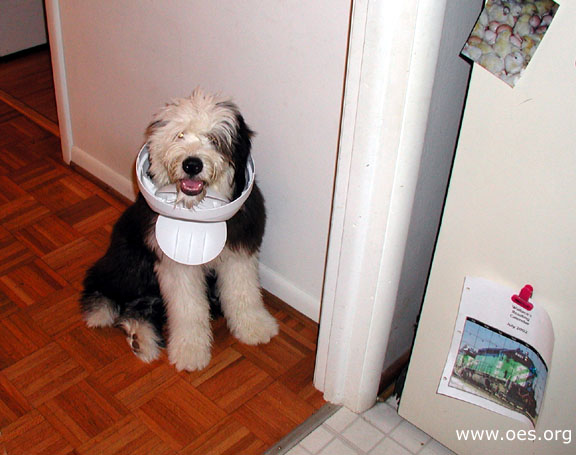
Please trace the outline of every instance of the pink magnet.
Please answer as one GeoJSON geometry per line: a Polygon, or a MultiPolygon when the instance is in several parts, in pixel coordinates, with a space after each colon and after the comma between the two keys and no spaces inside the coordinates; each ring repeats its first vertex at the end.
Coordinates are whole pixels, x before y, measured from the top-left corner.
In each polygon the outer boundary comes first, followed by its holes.
{"type": "Polygon", "coordinates": [[[533,309],[534,305],[528,300],[532,297],[533,291],[533,287],[529,284],[524,286],[518,295],[513,295],[511,299],[513,302],[521,306],[529,311],[533,309]]]}

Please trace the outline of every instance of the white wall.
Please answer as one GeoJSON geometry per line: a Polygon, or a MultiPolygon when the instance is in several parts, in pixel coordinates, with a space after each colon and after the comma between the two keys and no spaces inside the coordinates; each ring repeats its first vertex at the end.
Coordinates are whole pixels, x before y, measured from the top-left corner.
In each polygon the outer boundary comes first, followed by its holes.
{"type": "Polygon", "coordinates": [[[421,307],[436,238],[464,106],[471,64],[458,56],[480,13],[483,4],[482,0],[447,0],[441,41],[436,70],[425,139],[410,226],[388,347],[384,364],[384,370],[410,349],[414,337],[416,320],[421,307]]]}
{"type": "Polygon", "coordinates": [[[266,2],[252,0],[240,2],[218,1],[160,0],[101,1],[79,0],[74,2],[48,2],[61,22],[62,47],[55,52],[66,74],[56,75],[63,82],[59,99],[69,98],[68,120],[70,127],[64,142],[68,144],[72,160],[128,196],[133,196],[132,167],[146,127],[154,111],[170,98],[189,94],[196,86],[232,96],[242,110],[249,125],[257,132],[253,147],[258,177],[267,201],[269,220],[261,257],[263,286],[313,319],[318,318],[329,224],[345,67],[350,0],[300,2],[295,0],[266,2]]]}
{"type": "Polygon", "coordinates": [[[4,56],[16,52],[47,43],[43,4],[43,0],[2,0],[0,3],[0,56],[4,56]]]}

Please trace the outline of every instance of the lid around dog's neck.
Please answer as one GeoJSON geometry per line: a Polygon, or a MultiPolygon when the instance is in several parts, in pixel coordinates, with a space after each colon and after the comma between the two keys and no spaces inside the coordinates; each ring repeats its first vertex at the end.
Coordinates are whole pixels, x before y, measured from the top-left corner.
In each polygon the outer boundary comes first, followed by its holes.
{"type": "Polygon", "coordinates": [[[249,156],[246,168],[246,185],[241,195],[233,201],[228,201],[219,194],[209,190],[203,200],[197,205],[191,208],[187,208],[182,204],[176,202],[176,187],[167,187],[157,188],[149,174],[149,152],[147,143],[141,148],[136,161],[136,170],[138,186],[150,208],[158,214],[155,230],[156,239],[161,249],[168,257],[177,262],[189,265],[199,265],[209,262],[217,257],[225,246],[227,235],[226,221],[234,216],[246,201],[252,190],[255,179],[255,169],[253,158],[249,156]]]}
{"type": "Polygon", "coordinates": [[[204,199],[197,205],[191,208],[187,208],[181,203],[176,203],[176,188],[169,185],[159,188],[155,184],[149,174],[150,163],[148,146],[146,143],[140,151],[136,161],[136,172],[138,186],[152,210],[162,215],[172,218],[191,221],[208,222],[225,221],[233,217],[246,201],[252,190],[255,179],[255,167],[252,155],[248,157],[246,168],[246,184],[243,191],[239,197],[232,201],[227,200],[209,188],[204,199]]]}

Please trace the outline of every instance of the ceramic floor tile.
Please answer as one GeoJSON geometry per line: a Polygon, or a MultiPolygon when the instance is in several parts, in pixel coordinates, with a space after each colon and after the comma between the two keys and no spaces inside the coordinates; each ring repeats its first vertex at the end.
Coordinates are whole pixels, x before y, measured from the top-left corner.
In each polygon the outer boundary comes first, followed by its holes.
{"type": "Polygon", "coordinates": [[[369,451],[377,445],[385,436],[384,434],[369,423],[362,419],[357,419],[342,432],[342,436],[352,443],[352,444],[365,452],[369,451]]]}
{"type": "Polygon", "coordinates": [[[312,455],[311,453],[299,445],[298,445],[289,450],[286,455],[312,455]]]}
{"type": "Polygon", "coordinates": [[[341,432],[349,425],[355,420],[359,418],[357,414],[351,411],[344,407],[343,407],[338,411],[324,423],[337,432],[341,432]]]}
{"type": "Polygon", "coordinates": [[[335,439],[327,445],[322,451],[317,454],[319,455],[362,455],[362,454],[349,446],[339,439],[335,439]]]}
{"type": "Polygon", "coordinates": [[[378,444],[369,454],[372,455],[411,455],[413,454],[406,449],[390,438],[386,438],[378,444]]]}
{"type": "Polygon", "coordinates": [[[413,453],[418,452],[431,438],[425,433],[407,421],[403,421],[397,428],[392,431],[390,437],[399,443],[413,453]]]}
{"type": "Polygon", "coordinates": [[[387,434],[389,433],[404,420],[399,416],[396,410],[387,403],[378,403],[360,416],[369,422],[381,431],[387,434]]]}
{"type": "Polygon", "coordinates": [[[310,452],[315,454],[321,450],[325,446],[334,438],[334,434],[328,430],[322,425],[314,430],[314,431],[298,444],[310,452]]]}
{"type": "Polygon", "coordinates": [[[318,427],[297,445],[288,451],[285,455],[455,455],[454,453],[433,439],[397,414],[397,404],[395,398],[389,398],[386,402],[377,404],[369,410],[359,415],[343,407],[318,427]]]}

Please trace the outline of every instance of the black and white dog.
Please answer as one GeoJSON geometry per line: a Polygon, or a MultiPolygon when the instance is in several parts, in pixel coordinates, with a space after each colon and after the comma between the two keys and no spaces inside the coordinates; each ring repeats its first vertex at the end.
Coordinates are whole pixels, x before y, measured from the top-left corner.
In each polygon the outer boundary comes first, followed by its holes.
{"type": "MultiPolygon", "coordinates": [[[[266,215],[262,194],[255,183],[250,195],[240,210],[226,222],[228,233],[224,249],[217,258],[203,265],[184,265],[171,259],[159,248],[155,235],[155,224],[158,214],[151,210],[141,193],[135,203],[126,210],[114,227],[110,246],[105,255],[90,268],[85,278],[81,306],[83,317],[89,327],[119,326],[125,331],[132,349],[139,358],[148,363],[159,357],[165,334],[169,361],[179,370],[199,370],[210,363],[212,339],[208,277],[216,276],[215,291],[230,330],[239,341],[252,345],[267,342],[278,333],[278,324],[263,305],[258,278],[258,254],[264,232],[266,215]]],[[[174,100],[157,113],[147,131],[150,164],[149,175],[158,188],[171,183],[176,185],[178,200],[191,209],[201,202],[210,188],[232,200],[240,195],[246,184],[245,170],[250,152],[252,132],[245,122],[236,105],[230,101],[195,90],[190,97],[174,100]]]]}

